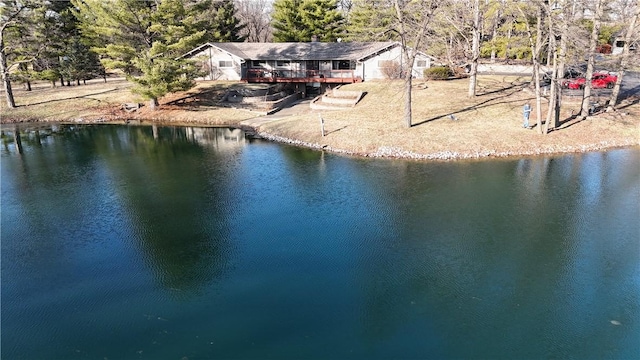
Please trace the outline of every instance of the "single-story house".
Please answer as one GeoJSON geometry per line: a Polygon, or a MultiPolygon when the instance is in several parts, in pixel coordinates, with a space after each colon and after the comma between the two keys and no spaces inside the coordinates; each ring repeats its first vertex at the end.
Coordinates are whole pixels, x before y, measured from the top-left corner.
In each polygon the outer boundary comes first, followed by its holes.
{"type": "MultiPolygon", "coordinates": [[[[402,67],[403,59],[400,42],[335,42],[331,43],[319,42],[279,43],[228,43],[205,43],[182,56],[198,60],[206,74],[202,80],[240,80],[250,82],[326,83],[348,83],[387,78],[402,67]]],[[[424,69],[430,67],[433,58],[419,51],[412,70],[414,78],[422,78],[424,69]]]]}

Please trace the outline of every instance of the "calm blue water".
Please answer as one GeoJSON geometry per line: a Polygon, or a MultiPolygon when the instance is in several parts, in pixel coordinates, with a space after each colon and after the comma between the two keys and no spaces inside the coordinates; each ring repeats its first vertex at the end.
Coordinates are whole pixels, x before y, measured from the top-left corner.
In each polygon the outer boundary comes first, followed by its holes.
{"type": "Polygon", "coordinates": [[[526,159],[441,163],[353,159],[249,139],[228,129],[159,128],[155,135],[151,127],[67,126],[23,134],[21,155],[7,131],[1,151],[1,350],[3,359],[243,359],[506,358],[640,359],[640,149],[526,159]]]}

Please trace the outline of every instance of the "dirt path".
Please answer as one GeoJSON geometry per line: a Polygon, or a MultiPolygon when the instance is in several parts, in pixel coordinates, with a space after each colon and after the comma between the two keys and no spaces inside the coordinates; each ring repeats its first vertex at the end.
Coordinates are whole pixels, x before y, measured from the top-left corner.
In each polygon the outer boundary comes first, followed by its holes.
{"type": "Polygon", "coordinates": [[[282,109],[275,113],[269,115],[259,116],[252,118],[240,121],[240,126],[247,127],[258,128],[268,123],[284,119],[288,117],[297,116],[304,116],[312,113],[314,111],[311,110],[309,105],[312,99],[304,99],[296,102],[287,107],[282,109]]]}

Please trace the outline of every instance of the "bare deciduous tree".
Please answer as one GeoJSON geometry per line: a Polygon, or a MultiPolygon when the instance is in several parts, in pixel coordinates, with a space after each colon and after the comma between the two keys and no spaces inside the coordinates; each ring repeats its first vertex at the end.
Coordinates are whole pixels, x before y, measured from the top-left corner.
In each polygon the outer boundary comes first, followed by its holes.
{"type": "Polygon", "coordinates": [[[635,33],[637,21],[640,14],[640,0],[637,0],[635,7],[635,11],[629,22],[625,38],[625,42],[623,48],[620,61],[620,69],[618,72],[618,76],[611,95],[607,111],[612,111],[617,104],[622,81],[629,62],[630,53],[630,45],[633,39],[633,34],[635,33]]]}
{"type": "MultiPolygon", "coordinates": [[[[533,80],[535,84],[536,106],[536,122],[540,133],[543,133],[541,115],[541,103],[540,80],[540,63],[539,59],[543,44],[542,40],[543,36],[542,26],[543,8],[536,0],[532,5],[535,9],[536,13],[536,33],[535,37],[527,21],[526,24],[525,22],[527,30],[532,57],[533,69],[533,80]]],[[[528,18],[526,12],[521,5],[518,8],[524,18],[528,18]]]]}
{"type": "Polygon", "coordinates": [[[342,10],[345,15],[345,19],[347,17],[346,15],[350,12],[353,6],[353,0],[338,0],[337,2],[338,8],[342,10]]]}
{"type": "Polygon", "coordinates": [[[559,49],[556,49],[556,58],[553,67],[553,73],[551,82],[551,86],[555,86],[555,94],[554,98],[555,104],[552,119],[547,119],[547,122],[553,121],[552,125],[547,125],[547,132],[549,127],[554,128],[559,127],[562,93],[562,85],[565,74],[567,63],[567,55],[569,39],[569,25],[572,18],[571,9],[569,5],[569,0],[565,0],[560,3],[555,5],[561,6],[560,14],[552,18],[554,9],[550,7],[548,10],[550,15],[550,21],[559,22],[560,32],[560,40],[559,49]]]}
{"type": "Polygon", "coordinates": [[[3,82],[7,104],[9,108],[16,108],[9,71],[10,72],[7,59],[8,47],[5,41],[5,33],[10,27],[15,26],[18,22],[20,15],[32,5],[28,2],[23,3],[5,4],[0,8],[0,73],[3,82]]]}
{"type": "Polygon", "coordinates": [[[272,1],[268,0],[235,0],[236,4],[236,15],[243,25],[245,25],[241,35],[245,36],[248,42],[267,42],[271,40],[270,14],[272,1]]]}
{"type": "Polygon", "coordinates": [[[411,1],[403,0],[394,0],[394,6],[397,18],[396,31],[399,35],[402,48],[404,63],[404,119],[406,127],[412,127],[412,109],[411,105],[412,97],[412,80],[413,74],[412,70],[418,50],[425,35],[435,12],[438,8],[438,0],[411,1]]]}
{"type": "Polygon", "coordinates": [[[549,44],[549,55],[551,59],[547,61],[553,65],[550,86],[550,91],[548,109],[545,125],[543,132],[544,134],[548,133],[550,128],[555,128],[557,125],[557,115],[560,111],[559,104],[558,89],[559,91],[558,74],[559,70],[557,45],[556,40],[556,32],[554,28],[555,23],[554,12],[549,3],[547,3],[546,11],[547,15],[548,34],[549,44]]]}
{"type": "Polygon", "coordinates": [[[611,13],[614,14],[614,19],[623,23],[627,23],[635,16],[637,7],[637,0],[610,0],[608,5],[611,10],[611,13]]]}
{"type": "Polygon", "coordinates": [[[581,117],[587,117],[590,113],[591,103],[591,95],[592,85],[591,83],[593,76],[595,64],[595,56],[601,22],[603,14],[603,9],[604,7],[603,0],[596,0],[595,5],[592,29],[589,42],[587,67],[585,77],[585,82],[581,110],[581,117]]]}
{"type": "Polygon", "coordinates": [[[12,21],[5,21],[0,27],[0,72],[2,77],[6,98],[8,108],[14,108],[16,107],[12,89],[7,60],[6,59],[6,54],[4,38],[4,32],[7,27],[12,25],[12,21]]]}
{"type": "Polygon", "coordinates": [[[475,0],[473,4],[473,9],[474,17],[473,15],[472,36],[472,55],[470,71],[469,87],[468,92],[468,97],[473,97],[476,95],[477,73],[479,57],[480,57],[480,5],[479,0],[475,0]]]}

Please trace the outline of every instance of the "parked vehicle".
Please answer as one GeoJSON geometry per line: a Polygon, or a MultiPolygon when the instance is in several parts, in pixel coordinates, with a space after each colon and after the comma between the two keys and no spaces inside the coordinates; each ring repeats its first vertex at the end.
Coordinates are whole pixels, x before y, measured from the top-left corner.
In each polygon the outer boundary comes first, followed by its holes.
{"type": "MultiPolygon", "coordinates": [[[[615,84],[617,80],[617,76],[612,74],[601,72],[597,72],[593,74],[591,84],[593,88],[606,88],[611,89],[615,84]]],[[[574,79],[568,80],[563,83],[563,87],[570,89],[583,89],[585,85],[586,81],[585,77],[579,77],[574,79]]]]}
{"type": "MultiPolygon", "coordinates": [[[[580,70],[573,68],[569,68],[567,71],[566,69],[563,79],[575,79],[584,76],[584,72],[580,70]]],[[[552,72],[550,71],[543,74],[541,84],[545,86],[550,85],[552,77],[552,72]]]]}

